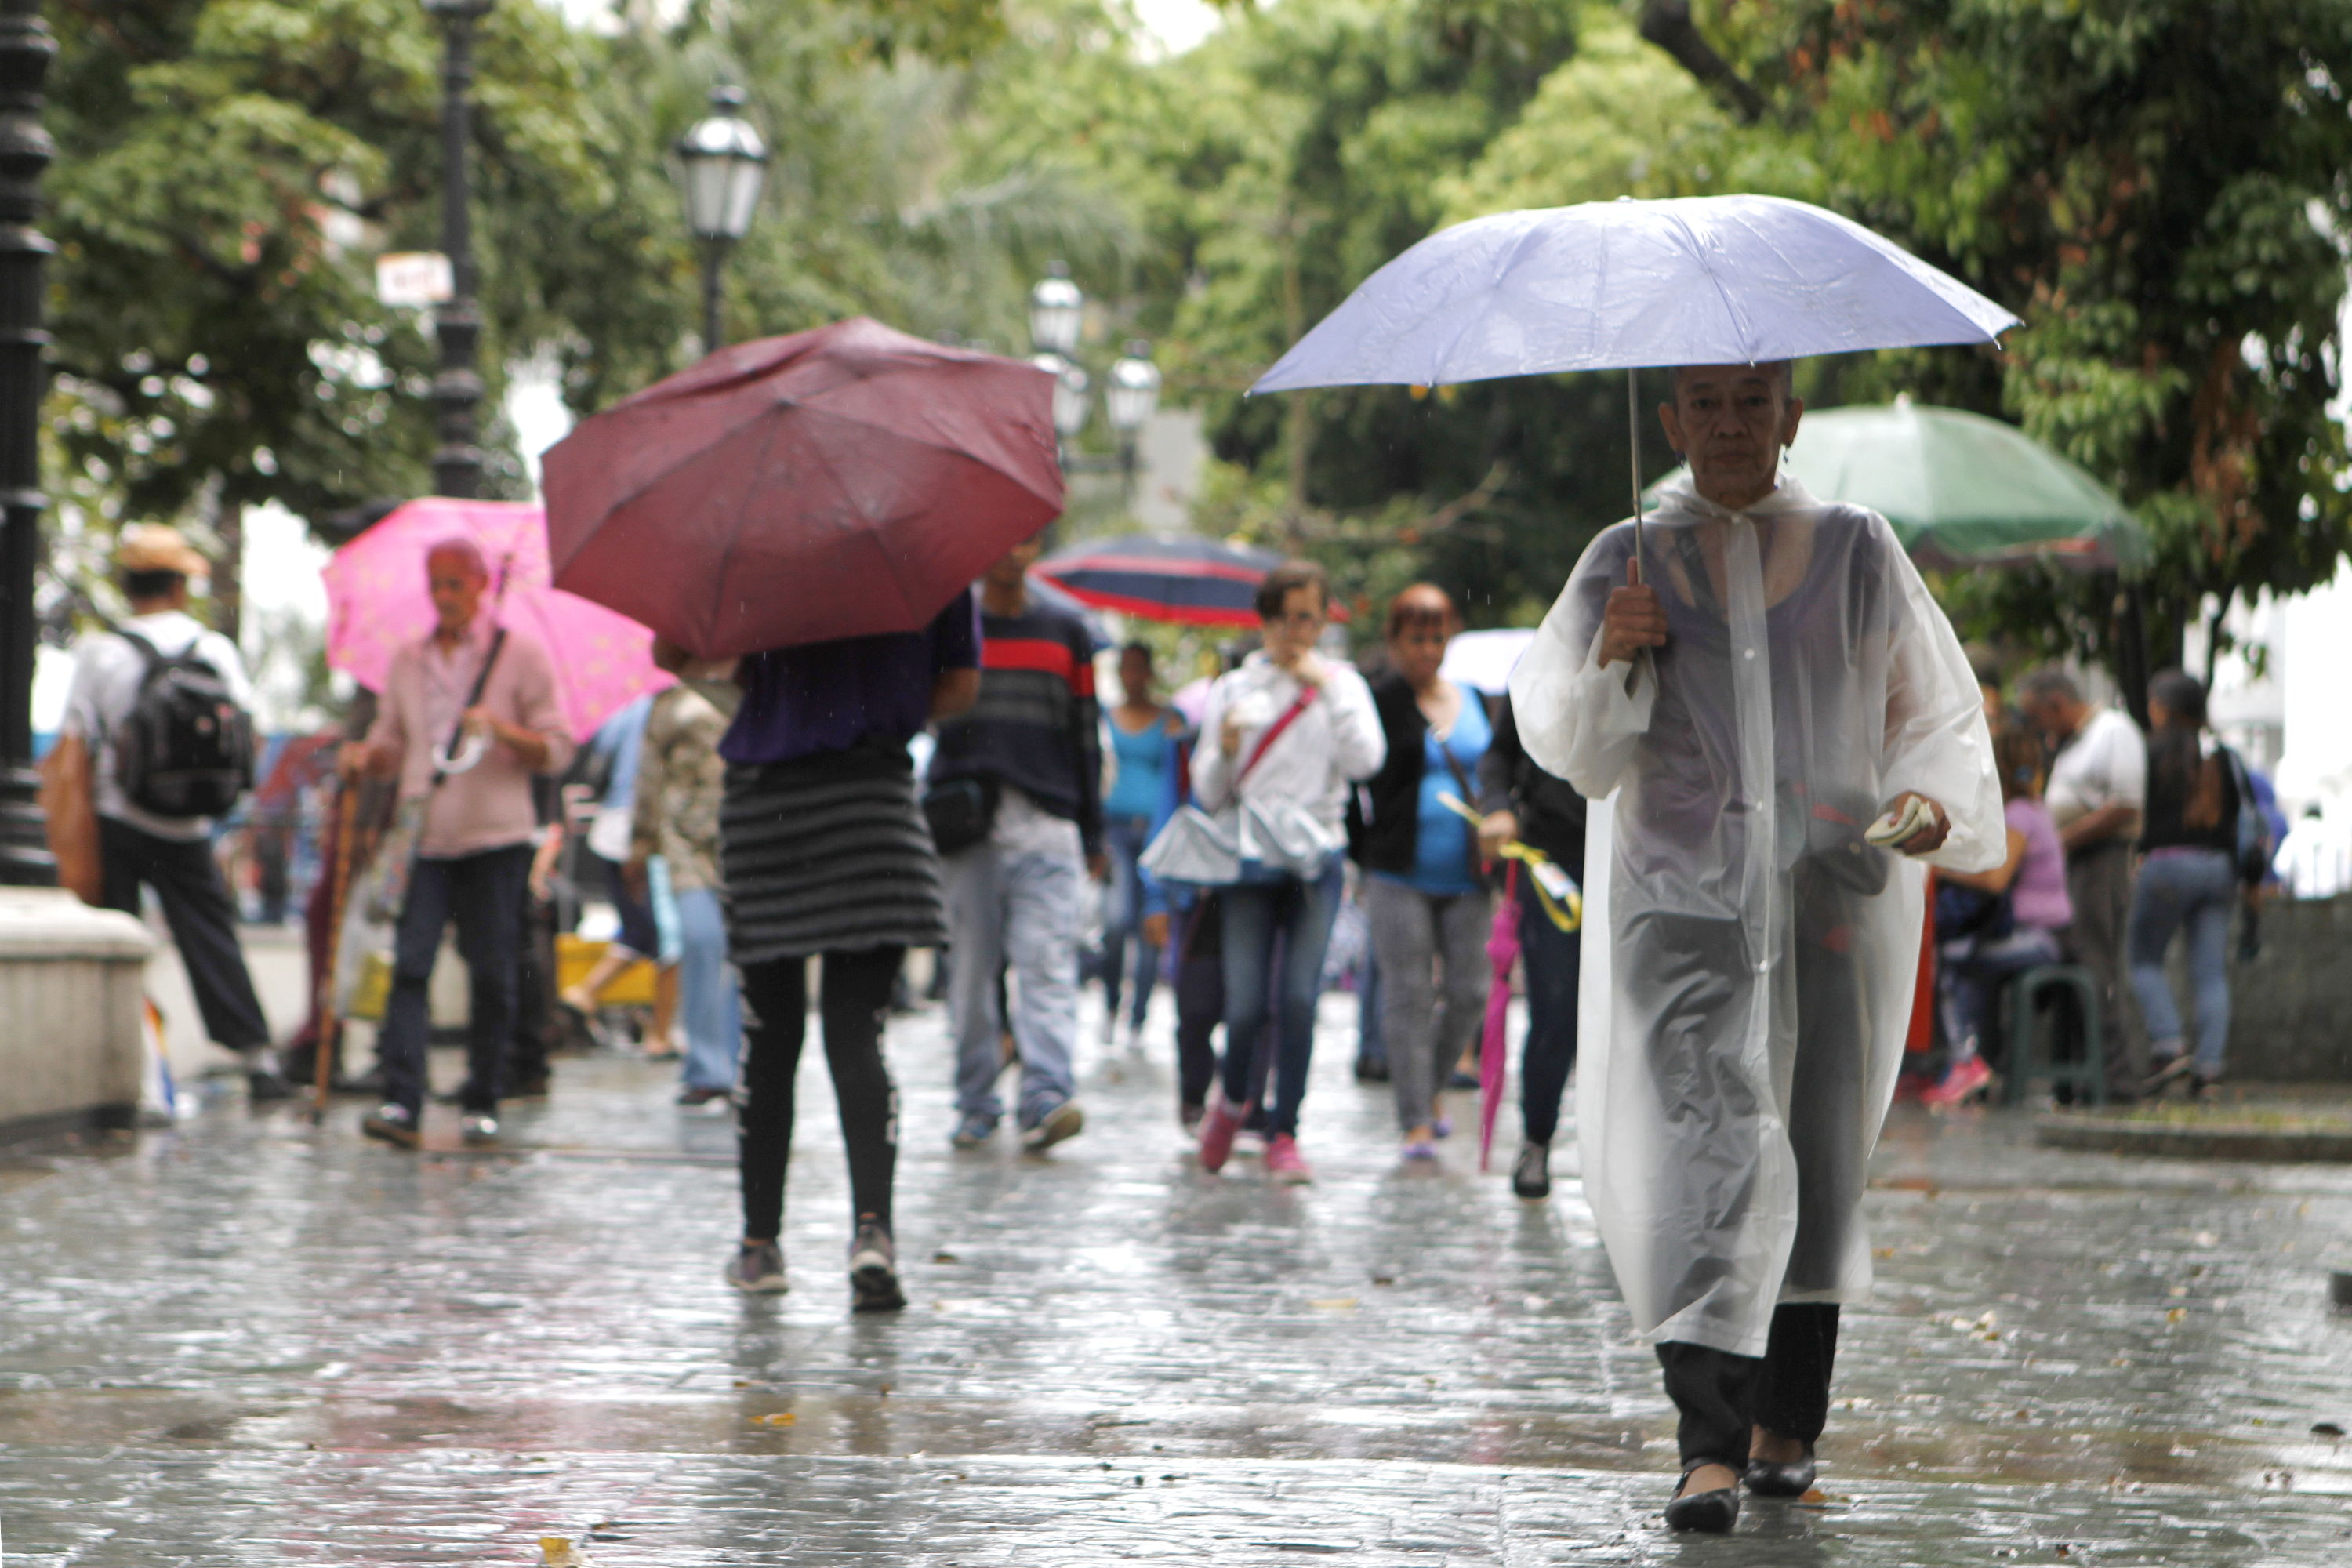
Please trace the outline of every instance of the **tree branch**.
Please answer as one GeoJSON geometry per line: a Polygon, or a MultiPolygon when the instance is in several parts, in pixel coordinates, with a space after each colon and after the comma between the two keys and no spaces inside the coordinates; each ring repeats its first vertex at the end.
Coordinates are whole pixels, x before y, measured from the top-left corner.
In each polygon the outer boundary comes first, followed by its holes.
{"type": "Polygon", "coordinates": [[[1696,79],[1727,100],[1741,123],[1755,123],[1761,116],[1765,106],[1762,95],[1730,66],[1704,37],[1692,19],[1689,0],[1643,0],[1638,28],[1643,37],[1675,58],[1696,79]]]}

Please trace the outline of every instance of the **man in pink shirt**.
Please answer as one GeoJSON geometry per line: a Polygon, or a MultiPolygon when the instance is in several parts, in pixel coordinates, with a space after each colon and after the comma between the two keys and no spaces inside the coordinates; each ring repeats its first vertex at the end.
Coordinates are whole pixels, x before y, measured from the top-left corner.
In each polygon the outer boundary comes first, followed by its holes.
{"type": "Polygon", "coordinates": [[[480,551],[468,541],[456,538],[431,550],[425,565],[437,622],[433,633],[394,656],[376,722],[365,742],[347,748],[341,764],[346,775],[398,773],[402,803],[425,802],[416,855],[397,930],[393,984],[376,1049],[386,1079],[387,1101],[362,1122],[367,1134],[407,1148],[417,1146],[426,1090],[427,988],[444,928],[454,915],[471,984],[467,1079],[460,1093],[464,1138],[475,1144],[497,1140],[497,1105],[516,1005],[524,897],[537,823],[530,784],[532,773],[561,772],[574,752],[547,650],[524,631],[499,627],[481,610],[489,574],[480,551]]]}

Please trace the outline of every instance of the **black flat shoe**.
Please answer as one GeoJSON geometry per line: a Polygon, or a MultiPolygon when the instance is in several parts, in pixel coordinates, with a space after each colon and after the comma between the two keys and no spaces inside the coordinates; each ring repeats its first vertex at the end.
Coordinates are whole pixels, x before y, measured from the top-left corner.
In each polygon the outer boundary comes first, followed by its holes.
{"type": "Polygon", "coordinates": [[[1813,1488],[1818,1474],[1814,1455],[1809,1450],[1801,1460],[1786,1464],[1751,1458],[1742,1477],[1747,1489],[1757,1496],[1773,1498],[1801,1498],[1813,1488]]]}
{"type": "MultiPolygon", "coordinates": [[[[1681,1531],[1727,1533],[1736,1526],[1739,1510],[1739,1494],[1737,1486],[1696,1493],[1685,1492],[1679,1488],[1664,1510],[1664,1521],[1669,1529],[1681,1531]]],[[[1690,1472],[1686,1471],[1682,1483],[1686,1487],[1690,1472]]]]}

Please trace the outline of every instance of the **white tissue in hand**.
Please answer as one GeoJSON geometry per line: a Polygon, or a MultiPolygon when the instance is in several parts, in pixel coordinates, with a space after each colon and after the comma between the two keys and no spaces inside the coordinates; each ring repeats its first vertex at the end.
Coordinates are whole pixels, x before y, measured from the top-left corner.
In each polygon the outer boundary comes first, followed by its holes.
{"type": "Polygon", "coordinates": [[[1906,842],[1918,832],[1932,826],[1935,820],[1933,811],[1922,798],[1915,795],[1907,797],[1900,813],[1891,811],[1875,821],[1865,831],[1864,839],[1874,846],[1888,847],[1906,842]]]}

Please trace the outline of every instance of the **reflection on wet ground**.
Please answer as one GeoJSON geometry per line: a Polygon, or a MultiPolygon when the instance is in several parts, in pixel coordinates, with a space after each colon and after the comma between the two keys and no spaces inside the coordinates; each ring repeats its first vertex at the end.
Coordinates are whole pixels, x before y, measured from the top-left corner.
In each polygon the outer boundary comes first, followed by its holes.
{"type": "Polygon", "coordinates": [[[1672,1464],[1671,1424],[1648,1350],[1631,1337],[1563,1149],[1549,1205],[1508,1194],[1509,1117],[1487,1177],[1458,1138],[1434,1174],[1397,1168],[1387,1089],[1349,1079],[1350,1006],[1334,998],[1306,1129],[1314,1187],[1272,1188],[1245,1160],[1220,1181],[1192,1170],[1177,1131],[1164,1055],[1099,1054],[1084,1073],[1089,1130],[1046,1159],[947,1148],[949,1053],[936,1015],[902,1020],[890,1047],[908,1109],[899,1185],[900,1249],[913,1307],[898,1320],[851,1320],[839,1266],[848,1232],[845,1181],[821,1062],[808,1064],[787,1234],[793,1294],[746,1303],[717,1278],[736,1224],[730,1124],[677,1114],[661,1068],[620,1059],[563,1062],[554,1100],[512,1116],[508,1153],[403,1155],[360,1142],[347,1103],[325,1130],[221,1100],[181,1129],[98,1147],[24,1152],[0,1165],[0,1528],[11,1565],[535,1563],[541,1536],[568,1537],[595,1563],[1284,1562],[1339,1552],[1363,1562],[1915,1564],[2010,1562],[2259,1564],[2352,1561],[2352,1450],[2313,1426],[2352,1426],[2352,1320],[2328,1309],[2325,1264],[2352,1250],[2352,1173],[2325,1166],[2197,1165],[2037,1149],[2023,1117],[1896,1118],[1877,1163],[1878,1298],[1848,1316],[1820,1507],[1752,1506],[1734,1541],[1675,1541],[1655,1525],[1672,1464]]]}

